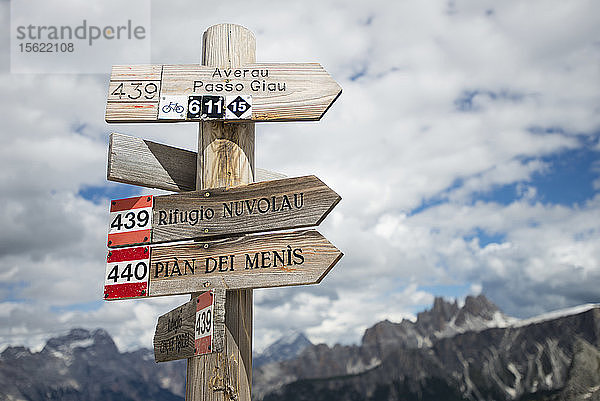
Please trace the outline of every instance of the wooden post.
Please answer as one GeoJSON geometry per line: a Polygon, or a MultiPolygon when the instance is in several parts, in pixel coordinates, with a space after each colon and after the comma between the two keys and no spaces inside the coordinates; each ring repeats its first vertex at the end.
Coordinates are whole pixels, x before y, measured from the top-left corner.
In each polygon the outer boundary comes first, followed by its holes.
{"type": "MultiPolygon", "coordinates": [[[[226,292],[226,321],[225,348],[222,353],[214,353],[187,359],[186,401],[230,400],[251,401],[253,298],[252,290],[237,290],[226,292]]],[[[199,127],[197,165],[196,189],[239,185],[254,182],[254,148],[255,136],[254,123],[201,122],[199,127]]],[[[241,26],[230,24],[219,24],[209,28],[204,32],[202,61],[203,65],[225,68],[236,67],[255,62],[255,39],[253,33],[241,26]]]]}

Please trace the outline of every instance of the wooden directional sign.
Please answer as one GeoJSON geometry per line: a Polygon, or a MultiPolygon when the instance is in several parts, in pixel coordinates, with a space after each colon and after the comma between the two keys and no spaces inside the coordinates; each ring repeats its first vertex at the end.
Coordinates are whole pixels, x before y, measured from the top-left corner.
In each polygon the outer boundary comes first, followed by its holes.
{"type": "Polygon", "coordinates": [[[161,362],[182,359],[214,352],[223,352],[225,329],[225,291],[221,289],[208,291],[201,294],[185,304],[159,317],[154,336],[154,346],[155,362],[161,362]]]}
{"type": "Polygon", "coordinates": [[[251,184],[229,188],[220,188],[169,195],[155,196],[151,220],[148,216],[149,207],[139,208],[148,205],[145,201],[151,201],[152,197],[131,198],[112,201],[110,230],[116,232],[108,235],[108,247],[114,247],[151,242],[156,243],[190,239],[290,229],[318,225],[340,201],[341,197],[313,175],[251,184]],[[125,209],[128,205],[132,205],[130,210],[125,209]],[[115,207],[118,211],[112,212],[115,207]]]}
{"type": "Polygon", "coordinates": [[[142,260],[138,258],[148,247],[123,248],[109,251],[106,279],[105,299],[120,299],[145,296],[157,296],[183,294],[216,288],[229,289],[260,288],[312,284],[319,283],[343,255],[340,251],[315,230],[254,235],[166,246],[155,246],[151,248],[149,260],[142,260]],[[148,291],[139,289],[135,292],[107,292],[106,287],[142,282],[146,279],[148,291]],[[126,260],[120,254],[133,254],[126,260]]]}
{"type": "Polygon", "coordinates": [[[319,63],[254,63],[235,68],[210,67],[196,64],[182,65],[135,65],[113,66],[109,87],[106,111],[106,121],[110,123],[122,123],[175,122],[209,120],[284,121],[319,120],[341,93],[341,88],[319,63]]]}
{"type": "MultiPolygon", "coordinates": [[[[107,175],[107,180],[128,184],[179,192],[196,190],[196,183],[197,153],[195,152],[162,144],[118,133],[111,133],[109,140],[109,147],[107,175]]],[[[255,168],[254,181],[258,182],[284,178],[285,175],[259,168],[255,168]]]]}

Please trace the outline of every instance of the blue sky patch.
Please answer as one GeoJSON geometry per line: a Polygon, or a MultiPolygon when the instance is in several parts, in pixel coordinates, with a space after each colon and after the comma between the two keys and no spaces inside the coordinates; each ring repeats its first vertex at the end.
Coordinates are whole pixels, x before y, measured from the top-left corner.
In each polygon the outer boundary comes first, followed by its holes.
{"type": "Polygon", "coordinates": [[[519,199],[522,195],[521,187],[525,184],[536,189],[536,197],[532,200],[547,204],[557,204],[567,206],[581,205],[594,196],[597,192],[593,186],[593,181],[600,178],[600,173],[598,169],[599,153],[590,147],[585,146],[580,148],[565,151],[540,158],[542,162],[547,163],[549,167],[545,171],[534,173],[531,180],[511,183],[506,185],[496,187],[492,190],[478,195],[474,200],[479,200],[498,203],[503,205],[507,205],[519,199]]]}
{"type": "Polygon", "coordinates": [[[499,92],[495,92],[490,90],[481,90],[466,90],[461,93],[461,95],[453,102],[457,110],[463,112],[474,112],[482,110],[474,99],[478,96],[485,97],[494,101],[502,101],[519,102],[524,99],[525,95],[516,92],[512,92],[505,90],[499,92]]]}
{"type": "Polygon", "coordinates": [[[535,174],[532,181],[532,185],[536,187],[539,200],[543,203],[550,203],[571,206],[575,204],[580,205],[594,196],[597,191],[593,187],[593,180],[600,178],[600,172],[596,171],[600,153],[585,145],[584,147],[563,152],[541,159],[550,164],[550,169],[546,172],[542,174],[535,174]]]}
{"type": "Polygon", "coordinates": [[[9,302],[18,303],[27,301],[26,299],[18,295],[21,291],[29,286],[29,282],[21,281],[19,282],[12,282],[8,283],[0,282],[0,298],[1,302],[9,302]]]}
{"type": "Polygon", "coordinates": [[[125,184],[110,183],[110,184],[102,186],[83,186],[79,191],[77,195],[96,204],[99,204],[103,202],[107,199],[118,199],[136,196],[139,196],[141,188],[137,186],[125,184]]]}
{"type": "Polygon", "coordinates": [[[480,247],[484,247],[492,243],[496,243],[498,244],[503,243],[506,239],[506,235],[503,233],[496,233],[487,231],[480,228],[476,227],[473,233],[470,234],[463,237],[466,241],[470,241],[475,238],[478,238],[480,247]]]}
{"type": "MultiPolygon", "coordinates": [[[[548,168],[532,174],[531,179],[518,181],[503,185],[497,185],[486,191],[473,193],[468,204],[472,205],[479,201],[495,203],[506,206],[526,197],[527,188],[535,188],[535,195],[530,200],[534,202],[540,202],[544,204],[556,204],[571,207],[575,205],[580,206],[597,194],[598,190],[594,188],[594,181],[600,180],[600,152],[595,148],[593,139],[583,140],[583,146],[549,155],[540,157],[536,159],[547,164],[548,168]]],[[[418,214],[428,209],[448,202],[448,195],[453,191],[462,187],[467,179],[457,178],[448,188],[432,197],[423,199],[421,205],[411,210],[408,215],[410,216],[418,214]]],[[[535,159],[531,158],[525,158],[521,162],[525,164],[535,159]]]]}

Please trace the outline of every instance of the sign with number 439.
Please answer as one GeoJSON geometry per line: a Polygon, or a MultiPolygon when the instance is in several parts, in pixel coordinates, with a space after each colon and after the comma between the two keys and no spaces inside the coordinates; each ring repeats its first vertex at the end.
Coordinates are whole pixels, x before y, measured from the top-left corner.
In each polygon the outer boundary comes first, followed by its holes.
{"type": "Polygon", "coordinates": [[[150,242],[151,238],[153,195],[115,200],[111,200],[110,215],[110,221],[107,246],[112,247],[136,244],[145,244],[150,242]]]}
{"type": "Polygon", "coordinates": [[[213,344],[212,345],[213,333],[214,295],[214,291],[208,291],[197,297],[196,315],[195,334],[195,351],[194,355],[202,355],[212,352],[213,344]]]}

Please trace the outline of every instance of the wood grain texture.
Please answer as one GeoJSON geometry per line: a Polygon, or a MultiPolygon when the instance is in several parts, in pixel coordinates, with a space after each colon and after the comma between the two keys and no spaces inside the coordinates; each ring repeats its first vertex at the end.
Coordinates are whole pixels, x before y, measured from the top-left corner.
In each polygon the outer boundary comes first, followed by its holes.
{"type": "Polygon", "coordinates": [[[213,340],[214,352],[223,352],[225,345],[225,335],[226,329],[225,325],[226,317],[226,291],[223,289],[214,289],[215,303],[215,308],[213,314],[214,323],[213,340]]]}
{"type": "MultiPolygon", "coordinates": [[[[105,120],[110,123],[174,122],[187,120],[158,120],[158,112],[159,96],[154,96],[150,99],[132,92],[124,96],[115,96],[115,90],[121,84],[135,81],[144,82],[154,82],[159,86],[160,96],[185,95],[252,95],[252,121],[318,121],[341,93],[341,88],[319,63],[266,63],[242,62],[243,57],[235,57],[218,65],[207,66],[196,64],[143,66],[114,66],[110,81],[105,120]],[[160,82],[150,81],[143,81],[144,77],[149,77],[148,70],[150,66],[155,71],[162,71],[160,82]],[[136,100],[145,99],[141,103],[132,103],[132,96],[136,100]],[[141,107],[142,104],[153,105],[153,109],[141,107]],[[217,84],[224,85],[219,91],[217,84]],[[227,84],[232,85],[229,91],[227,84]],[[151,110],[157,111],[152,115],[151,110]]],[[[206,59],[219,59],[219,54],[211,54],[206,59]]]]}
{"type": "Polygon", "coordinates": [[[249,235],[205,242],[153,247],[151,251],[150,265],[149,296],[185,294],[203,289],[221,288],[228,289],[265,288],[319,283],[342,256],[341,252],[319,233],[313,230],[249,235]]]}
{"type": "Polygon", "coordinates": [[[112,67],[111,75],[111,79],[127,81],[160,81],[162,72],[162,65],[142,65],[130,66],[116,65],[112,67]]]}
{"type": "Polygon", "coordinates": [[[107,180],[153,188],[175,191],[190,191],[195,189],[196,168],[196,161],[197,153],[122,134],[112,133],[109,139],[109,149],[107,169],[107,180]]]}
{"type": "Polygon", "coordinates": [[[197,161],[197,172],[201,177],[202,186],[197,189],[224,187],[229,187],[254,182],[254,154],[255,132],[254,123],[226,124],[222,122],[204,122],[200,124],[199,137],[199,153],[197,161]]]}
{"type": "MultiPolygon", "coordinates": [[[[107,169],[107,180],[145,187],[179,192],[192,191],[196,189],[196,174],[197,152],[174,147],[118,133],[112,133],[109,138],[109,149],[107,169]]],[[[286,178],[284,174],[279,173],[260,168],[255,168],[255,181],[265,181],[286,178]]],[[[252,182],[248,179],[242,182],[252,182]]]]}
{"type": "MultiPolygon", "coordinates": [[[[252,318],[253,296],[252,289],[226,292],[226,307],[225,352],[205,355],[201,360],[188,359],[188,365],[186,385],[186,401],[226,400],[251,401],[251,370],[245,370],[246,377],[240,378],[241,370],[232,368],[239,360],[252,360],[252,318]],[[237,320],[245,320],[245,325],[236,324],[237,320]]],[[[231,124],[229,129],[222,123],[209,123],[201,122],[199,126],[196,177],[196,189],[200,190],[213,187],[248,184],[255,180],[254,150],[254,123],[231,124]]],[[[251,31],[241,26],[232,24],[219,24],[208,28],[203,34],[203,44],[202,65],[214,67],[227,67],[255,62],[255,38],[251,31]]]]}
{"type": "Polygon", "coordinates": [[[154,197],[152,233],[151,242],[156,243],[189,239],[262,232],[306,227],[319,225],[342,198],[315,176],[305,176],[244,185],[229,188],[225,187],[154,197]]]}

